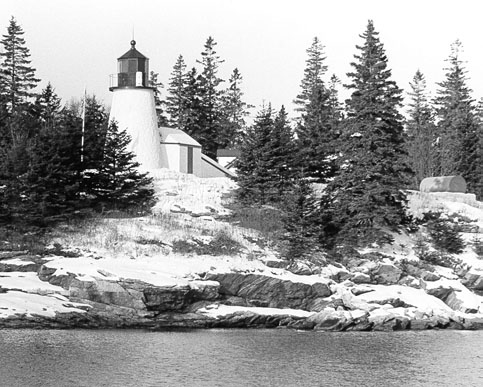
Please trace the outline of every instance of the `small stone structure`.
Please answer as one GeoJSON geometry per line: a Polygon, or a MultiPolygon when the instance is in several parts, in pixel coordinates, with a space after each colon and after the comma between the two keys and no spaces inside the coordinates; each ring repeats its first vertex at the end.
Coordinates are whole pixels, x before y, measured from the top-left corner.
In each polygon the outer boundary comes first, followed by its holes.
{"type": "Polygon", "coordinates": [[[429,177],[422,180],[420,184],[420,192],[443,192],[462,193],[466,193],[466,183],[463,177],[459,176],[440,176],[436,177],[429,177]]]}

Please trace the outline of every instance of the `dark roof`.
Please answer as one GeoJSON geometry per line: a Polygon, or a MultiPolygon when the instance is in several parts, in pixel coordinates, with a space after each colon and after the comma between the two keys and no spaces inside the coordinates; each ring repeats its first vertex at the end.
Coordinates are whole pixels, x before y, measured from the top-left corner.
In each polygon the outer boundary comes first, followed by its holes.
{"type": "Polygon", "coordinates": [[[122,56],[118,58],[118,60],[123,59],[130,59],[134,58],[139,59],[147,59],[147,57],[140,53],[135,47],[136,42],[133,39],[131,42],[131,49],[123,55],[122,56]]]}
{"type": "Polygon", "coordinates": [[[241,153],[239,149],[218,149],[217,152],[217,157],[239,157],[241,153]]]}

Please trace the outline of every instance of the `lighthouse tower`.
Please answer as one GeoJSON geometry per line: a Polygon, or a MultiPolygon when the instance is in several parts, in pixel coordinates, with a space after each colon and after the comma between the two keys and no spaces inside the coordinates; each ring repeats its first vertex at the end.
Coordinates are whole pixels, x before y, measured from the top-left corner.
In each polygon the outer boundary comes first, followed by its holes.
{"type": "Polygon", "coordinates": [[[149,82],[149,59],[142,54],[135,48],[136,42],[132,40],[130,50],[118,58],[118,73],[110,76],[110,85],[109,90],[113,92],[113,96],[109,120],[117,122],[119,130],[126,130],[132,139],[127,151],[133,152],[142,169],[154,169],[162,167],[162,154],[160,142],[161,140],[158,128],[154,96],[154,89],[149,82]]]}

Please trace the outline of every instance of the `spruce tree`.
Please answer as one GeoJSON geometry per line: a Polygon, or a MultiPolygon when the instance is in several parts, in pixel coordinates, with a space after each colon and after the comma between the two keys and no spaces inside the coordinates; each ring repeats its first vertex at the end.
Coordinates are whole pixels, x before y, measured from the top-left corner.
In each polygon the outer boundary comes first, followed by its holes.
{"type": "Polygon", "coordinates": [[[338,128],[333,119],[334,113],[330,103],[330,91],[320,85],[311,95],[309,104],[306,107],[301,120],[297,126],[297,165],[303,175],[309,177],[315,182],[324,183],[329,179],[333,177],[336,170],[336,153],[338,150],[336,146],[336,141],[338,136],[337,132],[338,128]]]}
{"type": "Polygon", "coordinates": [[[301,115],[297,122],[296,132],[297,136],[297,157],[296,162],[302,174],[317,182],[324,182],[335,174],[336,147],[335,143],[339,129],[340,113],[340,106],[338,100],[336,86],[338,81],[336,77],[331,78],[331,88],[327,88],[322,78],[328,67],[324,64],[325,58],[323,51],[323,47],[316,36],[311,46],[307,51],[308,56],[301,85],[301,92],[294,101],[301,115]]]}
{"type": "Polygon", "coordinates": [[[218,143],[221,148],[230,148],[235,146],[240,142],[242,134],[246,126],[245,118],[247,117],[248,113],[247,109],[253,107],[243,101],[243,93],[240,87],[243,79],[238,69],[235,67],[229,80],[229,87],[223,92],[221,100],[221,113],[222,113],[220,129],[218,137],[218,143]]]}
{"type": "Polygon", "coordinates": [[[236,160],[235,165],[237,173],[239,188],[237,195],[242,202],[264,204],[268,203],[273,197],[275,193],[273,189],[273,172],[271,168],[273,164],[270,144],[272,139],[272,135],[274,122],[273,117],[273,111],[270,105],[267,107],[263,107],[256,117],[253,125],[247,129],[240,147],[240,157],[236,160]]]}
{"type": "Polygon", "coordinates": [[[293,102],[297,105],[295,111],[305,112],[308,104],[310,103],[313,94],[323,86],[322,78],[327,70],[327,67],[324,62],[326,58],[323,50],[324,48],[320,41],[317,37],[314,37],[311,46],[306,50],[308,57],[306,61],[306,66],[304,70],[304,76],[300,84],[301,91],[300,93],[293,102]]]}
{"type": "Polygon", "coordinates": [[[424,76],[418,69],[410,86],[412,91],[408,93],[411,98],[409,105],[409,116],[407,124],[407,141],[408,161],[414,172],[414,177],[410,188],[419,189],[419,185],[422,180],[427,177],[434,176],[437,170],[435,148],[436,132],[433,109],[428,102],[426,91],[426,81],[424,76]]]}
{"type": "Polygon", "coordinates": [[[204,50],[201,54],[203,58],[197,62],[202,65],[203,69],[200,75],[200,97],[201,109],[200,113],[201,119],[201,124],[196,133],[193,133],[194,138],[201,144],[203,153],[215,160],[217,156],[216,154],[219,146],[218,142],[218,138],[220,130],[221,110],[221,91],[218,87],[223,80],[218,75],[219,65],[224,62],[219,56],[215,50],[217,44],[211,36],[207,40],[204,46],[204,50]]]}
{"type": "Polygon", "coordinates": [[[296,148],[292,131],[289,122],[288,115],[283,105],[274,119],[272,132],[270,136],[270,141],[267,152],[270,156],[269,170],[271,171],[272,179],[272,185],[278,192],[278,197],[273,198],[275,201],[282,200],[283,196],[292,190],[294,178],[296,174],[296,169],[294,165],[294,156],[296,148]]]}
{"type": "Polygon", "coordinates": [[[437,151],[440,175],[462,175],[467,181],[470,192],[474,190],[478,184],[479,177],[477,172],[478,166],[477,148],[478,142],[478,126],[475,103],[471,96],[471,91],[467,85],[466,69],[460,57],[462,50],[461,42],[457,40],[452,46],[445,80],[439,84],[435,101],[438,120],[437,127],[438,138],[437,143],[437,151]]]}
{"type": "Polygon", "coordinates": [[[3,46],[3,52],[0,52],[0,56],[4,61],[0,64],[1,74],[0,81],[1,89],[1,93],[6,96],[10,112],[14,113],[19,105],[25,102],[30,98],[35,96],[33,90],[37,85],[39,81],[35,76],[35,69],[31,67],[30,52],[26,45],[24,37],[24,32],[13,16],[7,29],[7,34],[3,35],[3,39],[0,42],[3,46]]]}
{"type": "Polygon", "coordinates": [[[42,127],[55,127],[57,122],[60,118],[62,109],[61,100],[56,93],[50,82],[49,82],[45,88],[37,96],[34,105],[34,109],[35,113],[38,118],[39,124],[42,127]]]}
{"type": "Polygon", "coordinates": [[[165,108],[164,107],[166,102],[161,99],[161,90],[165,86],[158,80],[159,74],[152,71],[150,73],[150,84],[154,89],[154,93],[155,107],[157,118],[157,122],[158,126],[163,127],[168,125],[168,121],[164,113],[165,108]]]}
{"type": "Polygon", "coordinates": [[[55,122],[51,121],[43,126],[28,147],[29,167],[25,174],[20,176],[22,202],[21,209],[24,219],[36,225],[44,225],[60,217],[64,218],[81,207],[80,201],[81,171],[81,133],[76,118],[64,115],[55,122]]]}
{"type": "Polygon", "coordinates": [[[146,210],[152,205],[154,192],[151,187],[152,179],[145,174],[138,171],[139,164],[134,159],[135,157],[133,153],[126,150],[130,141],[130,137],[125,130],[119,131],[116,123],[111,121],[106,132],[102,162],[98,170],[87,172],[91,183],[92,190],[89,192],[95,196],[94,203],[99,209],[110,209],[123,210],[131,208],[146,210]]]}
{"type": "Polygon", "coordinates": [[[184,122],[185,106],[186,98],[185,93],[187,85],[187,80],[186,65],[183,57],[181,54],[177,59],[170,77],[167,92],[168,90],[168,95],[166,99],[166,110],[169,116],[168,122],[171,127],[182,129],[182,123],[184,122]]]}
{"type": "Polygon", "coordinates": [[[368,21],[367,30],[360,36],[364,41],[363,46],[356,46],[360,53],[355,56],[356,61],[351,64],[355,71],[347,74],[352,81],[347,87],[353,90],[351,97],[347,102],[348,110],[348,117],[342,141],[343,147],[344,161],[337,176],[328,185],[324,193],[321,216],[324,226],[325,243],[333,247],[337,242],[367,245],[393,241],[389,231],[398,231],[403,223],[407,221],[404,208],[406,197],[402,190],[407,184],[407,174],[410,170],[405,163],[405,157],[402,118],[398,111],[401,103],[401,91],[391,79],[391,72],[387,67],[387,59],[383,45],[380,41],[372,21],[368,21]]]}
{"type": "Polygon", "coordinates": [[[183,111],[182,116],[179,117],[178,128],[184,131],[199,141],[200,141],[203,130],[204,117],[200,95],[200,76],[197,72],[196,68],[193,67],[186,75],[186,84],[183,91],[183,111]]]}
{"type": "Polygon", "coordinates": [[[84,143],[82,151],[83,165],[84,169],[98,169],[102,162],[105,140],[108,124],[108,114],[104,105],[98,101],[95,95],[87,96],[85,102],[84,143]]]}
{"type": "Polygon", "coordinates": [[[282,220],[286,234],[285,233],[284,239],[287,245],[285,253],[289,260],[304,258],[310,259],[315,251],[319,249],[320,222],[317,217],[318,209],[318,202],[311,187],[310,182],[305,178],[299,178],[294,182],[292,194],[285,196],[284,205],[284,213],[282,220]]]}

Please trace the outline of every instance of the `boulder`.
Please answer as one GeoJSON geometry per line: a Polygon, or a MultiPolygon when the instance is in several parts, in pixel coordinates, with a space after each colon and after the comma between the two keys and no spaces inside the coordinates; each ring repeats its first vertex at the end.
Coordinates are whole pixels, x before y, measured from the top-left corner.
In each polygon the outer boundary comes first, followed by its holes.
{"type": "Polygon", "coordinates": [[[479,300],[475,298],[476,296],[470,292],[466,292],[459,290],[452,290],[448,295],[444,301],[451,309],[465,313],[478,313],[481,304],[479,300]]]}
{"type": "Polygon", "coordinates": [[[186,307],[190,302],[189,294],[192,289],[187,285],[154,286],[145,287],[143,291],[145,305],[148,311],[155,311],[159,312],[170,311],[178,311],[186,307]]]}
{"type": "Polygon", "coordinates": [[[371,273],[375,283],[380,284],[397,284],[402,275],[402,270],[394,265],[386,263],[379,263],[371,273]]]}
{"type": "Polygon", "coordinates": [[[192,301],[205,300],[215,300],[220,297],[219,292],[220,284],[216,281],[209,281],[195,280],[189,282],[189,286],[191,290],[190,297],[192,301]]]}
{"type": "Polygon", "coordinates": [[[372,329],[375,331],[389,331],[402,330],[409,329],[410,325],[410,321],[408,317],[388,313],[386,314],[382,314],[370,315],[368,319],[369,322],[372,323],[372,329]]]}
{"type": "Polygon", "coordinates": [[[306,263],[298,261],[295,261],[289,265],[286,270],[298,275],[311,275],[314,273],[313,272],[310,266],[306,263]]]}
{"type": "Polygon", "coordinates": [[[426,281],[431,281],[431,282],[440,280],[441,278],[440,276],[432,272],[425,270],[424,269],[421,273],[421,274],[420,278],[426,281]]]}
{"type": "Polygon", "coordinates": [[[2,260],[0,262],[0,272],[37,272],[41,265],[41,264],[32,261],[30,256],[20,256],[14,259],[2,260]]]}
{"type": "Polygon", "coordinates": [[[216,281],[220,283],[219,293],[225,297],[236,296],[247,300],[249,305],[279,308],[290,308],[308,310],[312,310],[312,306],[318,303],[318,299],[330,296],[331,292],[327,284],[323,283],[308,284],[299,282],[293,282],[288,280],[256,274],[232,273],[209,273],[204,277],[208,280],[216,281]]]}
{"type": "Polygon", "coordinates": [[[460,176],[440,176],[438,177],[428,177],[422,180],[420,184],[420,192],[449,192],[466,193],[466,183],[464,178],[460,176]]]}
{"type": "Polygon", "coordinates": [[[69,289],[69,298],[87,300],[102,304],[115,305],[128,308],[139,309],[146,309],[143,299],[143,293],[134,289],[126,289],[117,282],[98,279],[90,281],[81,281],[78,279],[72,279],[69,289]]]}
{"type": "Polygon", "coordinates": [[[483,291],[483,272],[482,274],[475,272],[470,271],[465,274],[465,275],[461,282],[468,288],[474,290],[483,291]]]}
{"type": "Polygon", "coordinates": [[[410,275],[406,276],[403,276],[398,282],[399,285],[408,286],[419,289],[421,287],[420,285],[420,281],[414,277],[410,275]]]}
{"type": "Polygon", "coordinates": [[[317,330],[332,331],[342,331],[344,330],[353,323],[353,320],[350,313],[345,311],[337,311],[331,308],[329,308],[310,316],[306,319],[308,323],[313,323],[313,329],[317,330]]]}
{"type": "Polygon", "coordinates": [[[370,275],[362,273],[363,272],[358,272],[354,274],[351,280],[355,283],[358,284],[366,284],[371,283],[371,279],[370,275]]]}

